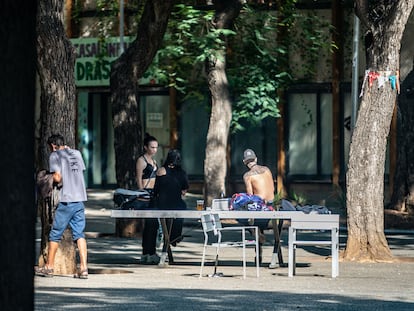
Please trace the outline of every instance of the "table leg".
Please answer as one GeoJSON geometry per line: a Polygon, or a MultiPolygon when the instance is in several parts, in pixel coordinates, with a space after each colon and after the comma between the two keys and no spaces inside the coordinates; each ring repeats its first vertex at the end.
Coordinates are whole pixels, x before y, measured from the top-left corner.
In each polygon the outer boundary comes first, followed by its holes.
{"type": "Polygon", "coordinates": [[[277,255],[279,266],[283,265],[283,259],[280,242],[280,238],[281,232],[283,225],[283,219],[279,220],[279,223],[276,219],[272,219],[272,224],[274,236],[274,246],[273,250],[272,261],[269,267],[273,267],[276,263],[275,264],[274,260],[277,255]]]}

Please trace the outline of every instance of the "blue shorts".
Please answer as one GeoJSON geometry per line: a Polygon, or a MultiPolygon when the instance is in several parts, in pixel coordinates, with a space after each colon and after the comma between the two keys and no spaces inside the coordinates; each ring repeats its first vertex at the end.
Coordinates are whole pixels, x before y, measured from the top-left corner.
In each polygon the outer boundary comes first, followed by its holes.
{"type": "Polygon", "coordinates": [[[84,206],[83,202],[60,202],[57,207],[55,212],[55,216],[49,236],[49,241],[59,242],[64,232],[68,225],[71,227],[73,240],[76,241],[80,238],[85,238],[84,231],[86,223],[85,218],[84,206]]]}

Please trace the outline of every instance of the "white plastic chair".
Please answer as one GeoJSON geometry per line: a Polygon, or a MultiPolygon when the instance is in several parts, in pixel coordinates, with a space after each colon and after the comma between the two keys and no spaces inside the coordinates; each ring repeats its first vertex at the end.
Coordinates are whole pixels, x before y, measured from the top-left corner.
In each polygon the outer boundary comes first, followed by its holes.
{"type": "Polygon", "coordinates": [[[218,213],[211,212],[202,214],[201,219],[205,239],[204,243],[203,252],[200,270],[200,277],[202,277],[203,269],[205,263],[205,259],[207,247],[212,247],[216,248],[216,253],[214,273],[213,276],[219,275],[217,273],[218,260],[220,248],[230,247],[237,248],[242,248],[243,260],[243,278],[246,279],[246,247],[251,246],[255,246],[256,256],[256,276],[259,277],[259,230],[257,226],[236,226],[222,227],[222,225],[218,213]],[[224,242],[222,239],[222,231],[241,231],[241,240],[224,242]],[[254,230],[254,239],[250,240],[246,240],[246,231],[250,230],[254,230]],[[216,238],[215,242],[209,243],[209,235],[214,235],[216,238]]]}

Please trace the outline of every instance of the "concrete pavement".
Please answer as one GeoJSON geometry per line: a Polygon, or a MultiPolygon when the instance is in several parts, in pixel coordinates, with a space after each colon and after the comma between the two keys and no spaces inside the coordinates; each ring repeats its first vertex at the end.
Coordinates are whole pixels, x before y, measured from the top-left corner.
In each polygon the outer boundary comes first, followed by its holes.
{"type": "MultiPolygon", "coordinates": [[[[87,207],[87,231],[89,251],[89,278],[85,280],[75,279],[71,276],[55,276],[51,278],[35,277],[35,310],[204,310],[405,310],[414,310],[414,233],[407,231],[395,231],[387,233],[387,238],[393,253],[399,260],[394,263],[358,263],[340,262],[339,278],[331,279],[331,265],[328,257],[329,251],[316,247],[310,247],[298,250],[297,259],[298,263],[297,274],[294,278],[287,278],[287,267],[268,269],[266,264],[270,262],[272,250],[271,240],[272,231],[266,232],[268,242],[264,246],[264,263],[260,270],[260,278],[256,278],[253,260],[254,251],[248,252],[249,260],[246,279],[242,280],[241,253],[236,250],[223,253],[218,271],[224,273],[223,277],[198,277],[199,272],[203,238],[200,225],[194,221],[186,222],[184,229],[185,239],[173,249],[176,264],[165,267],[139,265],[138,260],[141,253],[141,240],[132,238],[115,238],[113,234],[115,227],[115,221],[109,217],[112,206],[112,191],[99,191],[89,191],[87,207]]],[[[282,251],[285,263],[287,261],[287,232],[282,232],[282,251]]],[[[212,255],[204,272],[208,274],[213,272],[212,255]]],[[[346,240],[345,232],[341,233],[340,240],[342,249],[346,240]]],[[[196,196],[190,197],[190,207],[195,202],[196,196]]]]}

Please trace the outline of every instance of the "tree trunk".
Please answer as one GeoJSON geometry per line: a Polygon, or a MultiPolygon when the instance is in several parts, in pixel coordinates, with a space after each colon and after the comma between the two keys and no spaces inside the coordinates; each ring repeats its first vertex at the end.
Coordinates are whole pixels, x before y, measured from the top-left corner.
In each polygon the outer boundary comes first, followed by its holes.
{"type": "MultiPolygon", "coordinates": [[[[54,0],[40,0],[37,21],[37,36],[38,70],[41,92],[41,114],[40,139],[38,148],[39,160],[37,164],[37,169],[48,168],[49,150],[47,144],[47,139],[51,134],[58,133],[64,136],[67,145],[75,148],[76,124],[76,91],[74,75],[75,51],[65,34],[63,23],[63,7],[64,1],[54,0]]],[[[75,246],[72,240],[70,229],[67,228],[55,260],[55,274],[71,274],[76,272],[75,246]]],[[[42,246],[47,245],[49,230],[42,230],[42,246]]],[[[42,219],[42,223],[48,223],[50,219],[42,219]]],[[[46,249],[42,247],[41,254],[47,253],[46,249]]],[[[43,264],[42,255],[39,260],[39,264],[43,264]]],[[[45,211],[41,211],[41,215],[46,215],[45,211]]]]}
{"type": "Polygon", "coordinates": [[[37,5],[37,1],[22,2],[14,0],[1,0],[0,5],[1,16],[0,21],[0,42],[2,42],[2,51],[0,55],[0,129],[0,138],[2,151],[0,187],[1,206],[0,211],[0,235],[2,239],[0,246],[0,263],[1,267],[0,280],[0,298],[2,311],[21,310],[34,310],[34,292],[33,267],[35,259],[34,252],[34,242],[35,238],[34,223],[35,219],[33,165],[34,161],[33,144],[36,67],[35,29],[37,5]]]}
{"type": "Polygon", "coordinates": [[[339,0],[332,0],[332,23],[336,30],[332,32],[332,40],[339,48],[333,50],[332,57],[332,129],[332,183],[337,189],[340,185],[340,176],[341,172],[340,157],[341,144],[340,137],[340,131],[342,123],[340,109],[340,102],[341,98],[340,91],[340,83],[343,78],[343,73],[342,68],[344,68],[343,59],[343,22],[344,19],[343,8],[339,0]]]}
{"type": "MultiPolygon", "coordinates": [[[[56,208],[59,202],[59,190],[54,187],[51,198],[42,198],[38,199],[39,208],[42,227],[41,234],[41,241],[40,254],[38,260],[38,265],[41,267],[45,265],[47,261],[48,247],[48,238],[54,217],[56,208]]],[[[70,229],[64,231],[56,256],[54,270],[56,274],[72,274],[76,272],[76,249],[72,237],[72,233],[70,229]],[[74,264],[75,266],[75,270],[72,271],[74,264]]]]}
{"type": "MultiPolygon", "coordinates": [[[[387,77],[398,77],[400,44],[404,28],[413,6],[413,1],[398,1],[380,7],[384,10],[381,15],[382,23],[377,20],[371,21],[370,10],[366,15],[362,15],[362,10],[356,12],[363,23],[368,27],[367,63],[370,73],[363,86],[363,94],[353,135],[350,150],[347,177],[348,240],[344,256],[344,260],[361,261],[392,261],[392,255],[384,234],[384,179],[385,161],[387,141],[397,92],[388,81],[383,86],[378,79],[374,79],[377,73],[387,77]]],[[[366,8],[358,2],[359,9],[366,8]]]]}
{"type": "MultiPolygon", "coordinates": [[[[206,144],[206,153],[204,166],[205,184],[204,196],[207,205],[211,205],[213,198],[219,198],[222,193],[226,193],[225,182],[227,171],[227,148],[230,126],[232,115],[232,106],[228,87],[228,83],[226,73],[225,50],[217,51],[221,56],[208,58],[206,67],[208,84],[211,95],[211,113],[206,144]]],[[[242,4],[237,0],[230,1],[214,1],[216,10],[213,25],[216,29],[230,29],[234,20],[239,14],[242,4]]]]}
{"type": "MultiPolygon", "coordinates": [[[[139,113],[139,97],[138,92],[139,80],[150,65],[160,46],[166,29],[173,4],[173,0],[155,0],[146,2],[138,28],[137,33],[137,37],[128,48],[112,66],[110,82],[114,133],[114,141],[116,176],[118,187],[129,189],[137,187],[135,177],[135,162],[142,152],[142,126],[139,113]]],[[[141,230],[141,221],[137,220],[118,220],[116,224],[116,232],[118,236],[134,236],[137,232],[141,230]]]]}
{"type": "MultiPolygon", "coordinates": [[[[286,173],[285,131],[286,125],[285,120],[287,119],[286,110],[286,91],[284,86],[280,86],[277,90],[277,96],[279,99],[278,105],[280,116],[276,121],[277,133],[277,167],[276,188],[277,194],[283,197],[287,197],[289,190],[288,191],[289,186],[287,182],[286,173]]],[[[276,3],[277,7],[281,8],[277,16],[278,25],[277,26],[276,41],[278,46],[284,47],[288,47],[290,42],[289,29],[289,23],[285,23],[286,18],[287,19],[294,9],[295,5],[294,3],[287,3],[287,0],[278,0],[276,3]],[[288,14],[285,14],[287,10],[288,14]]],[[[289,62],[287,57],[280,57],[277,64],[277,72],[289,72],[289,62]]]]}
{"type": "Polygon", "coordinates": [[[401,87],[401,93],[398,99],[398,135],[397,133],[398,146],[397,165],[395,175],[393,191],[389,208],[403,212],[413,212],[414,202],[414,166],[411,164],[414,163],[414,144],[412,143],[414,140],[414,123],[411,121],[414,120],[414,70],[405,79],[401,87]]]}

